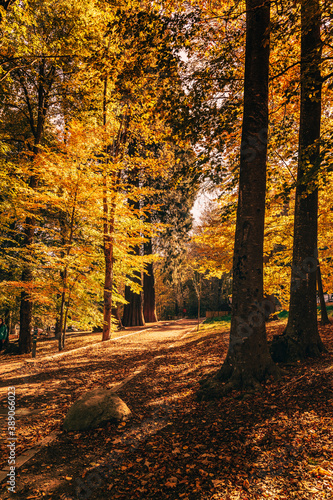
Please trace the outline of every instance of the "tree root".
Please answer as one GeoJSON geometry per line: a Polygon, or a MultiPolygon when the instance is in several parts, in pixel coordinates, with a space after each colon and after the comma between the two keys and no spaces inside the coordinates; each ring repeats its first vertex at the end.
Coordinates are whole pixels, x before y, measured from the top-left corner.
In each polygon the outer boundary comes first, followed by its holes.
{"type": "Polygon", "coordinates": [[[201,387],[197,392],[197,401],[207,401],[215,399],[219,399],[227,395],[232,391],[237,390],[247,393],[254,393],[261,392],[263,388],[262,384],[267,378],[272,377],[275,379],[279,379],[281,375],[281,370],[272,362],[268,364],[264,376],[260,379],[254,374],[249,371],[242,371],[237,368],[230,370],[230,366],[226,362],[217,373],[210,378],[202,379],[200,382],[201,387]]]}

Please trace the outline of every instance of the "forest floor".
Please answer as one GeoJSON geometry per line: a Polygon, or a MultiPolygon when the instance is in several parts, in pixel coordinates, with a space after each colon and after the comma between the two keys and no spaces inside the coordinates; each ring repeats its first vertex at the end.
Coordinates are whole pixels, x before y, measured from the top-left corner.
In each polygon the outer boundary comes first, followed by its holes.
{"type": "MultiPolygon", "coordinates": [[[[59,356],[43,359],[42,354],[50,354],[50,349],[39,350],[35,362],[29,362],[28,357],[0,355],[0,418],[7,411],[7,387],[16,387],[17,431],[16,451],[17,457],[53,432],[56,437],[16,471],[16,494],[9,494],[5,479],[0,485],[0,498],[37,499],[146,499],[202,500],[303,499],[320,500],[333,498],[333,324],[320,327],[321,336],[329,352],[319,359],[288,366],[282,380],[268,382],[261,393],[249,394],[235,391],[222,399],[209,402],[196,402],[196,395],[200,378],[219,368],[227,350],[229,326],[225,323],[213,323],[196,330],[194,320],[163,323],[136,335],[122,336],[132,332],[120,332],[121,339],[106,343],[96,343],[89,348],[59,356]],[[141,369],[118,393],[131,409],[133,417],[117,426],[109,424],[102,428],[83,432],[66,432],[62,430],[62,423],[69,407],[84,391],[98,387],[109,388],[141,369]]],[[[5,466],[8,458],[6,419],[0,419],[2,430],[1,466],[5,466]]],[[[286,320],[268,323],[267,327],[269,338],[283,330],[286,320]]],[[[76,335],[80,346],[98,338],[76,335]]]]}

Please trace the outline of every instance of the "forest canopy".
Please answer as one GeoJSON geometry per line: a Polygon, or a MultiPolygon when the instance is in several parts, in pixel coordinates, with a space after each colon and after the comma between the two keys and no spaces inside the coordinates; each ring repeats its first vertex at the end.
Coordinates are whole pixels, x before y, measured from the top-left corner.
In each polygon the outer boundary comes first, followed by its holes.
{"type": "MultiPolygon", "coordinates": [[[[60,349],[64,347],[66,330],[70,324],[82,328],[100,327],[106,341],[115,327],[138,325],[186,313],[195,316],[236,303],[235,271],[241,200],[250,188],[254,197],[244,208],[245,219],[255,196],[264,202],[263,224],[262,273],[262,295],[274,296],[284,310],[293,300],[291,280],[305,280],[304,259],[318,259],[325,293],[332,291],[331,251],[332,201],[332,126],[331,115],[332,69],[332,5],[328,1],[302,0],[287,5],[280,2],[228,1],[217,3],[186,2],[182,3],[113,2],[89,0],[51,2],[38,0],[1,2],[0,83],[0,110],[1,213],[0,228],[2,293],[0,307],[11,329],[20,324],[20,352],[30,352],[32,326],[55,327],[60,349]],[[208,191],[212,200],[193,222],[193,205],[196,199],[202,200],[208,191]],[[257,50],[261,67],[251,68],[251,50],[257,50]],[[309,120],[317,112],[317,132],[309,133],[309,120]],[[262,181],[259,175],[258,157],[263,159],[262,181]],[[305,243],[311,224],[313,243],[305,243]],[[298,207],[314,197],[313,206],[298,207]],[[313,221],[302,219],[312,209],[313,221]],[[261,26],[253,28],[262,14],[261,26]]],[[[309,292],[305,288],[298,293],[317,307],[316,277],[309,292]]],[[[249,312],[239,313],[246,325],[249,312]]],[[[250,294],[246,301],[261,300],[250,294]]],[[[243,247],[249,261],[249,248],[243,247]]]]}

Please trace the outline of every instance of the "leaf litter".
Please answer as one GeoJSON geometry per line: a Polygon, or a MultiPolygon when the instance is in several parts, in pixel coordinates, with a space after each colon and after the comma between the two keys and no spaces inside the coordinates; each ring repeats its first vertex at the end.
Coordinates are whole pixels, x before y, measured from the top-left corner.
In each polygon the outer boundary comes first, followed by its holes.
{"type": "MultiPolygon", "coordinates": [[[[100,357],[90,357],[87,351],[81,356],[71,358],[60,365],[52,363],[9,373],[6,385],[15,385],[26,376],[39,390],[19,393],[18,405],[44,409],[35,419],[23,418],[18,421],[20,437],[17,449],[21,452],[55,429],[59,431],[57,439],[44,448],[17,472],[17,498],[60,498],[64,500],[77,498],[106,499],[175,499],[204,500],[305,499],[323,500],[333,498],[333,426],[332,422],[333,326],[320,326],[321,337],[330,351],[319,359],[288,366],[286,375],[278,382],[268,381],[261,393],[247,394],[237,391],[219,400],[197,403],[195,395],[201,378],[220,366],[228,346],[227,330],[194,333],[169,348],[170,341],[154,341],[147,350],[137,340],[105,350],[100,357]],[[79,433],[66,433],[61,430],[61,424],[70,404],[85,390],[119,381],[136,369],[138,365],[147,367],[118,392],[134,413],[130,421],[117,426],[109,424],[103,428],[79,433]]],[[[283,329],[283,321],[268,324],[269,337],[283,329]]],[[[3,483],[1,498],[10,498],[3,483]]]]}

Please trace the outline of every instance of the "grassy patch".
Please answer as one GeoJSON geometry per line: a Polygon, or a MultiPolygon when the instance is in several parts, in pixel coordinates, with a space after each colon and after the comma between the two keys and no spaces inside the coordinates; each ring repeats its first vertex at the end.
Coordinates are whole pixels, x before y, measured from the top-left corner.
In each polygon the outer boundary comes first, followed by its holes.
{"type": "Polygon", "coordinates": [[[203,332],[209,331],[209,332],[225,330],[230,328],[230,324],[231,316],[229,315],[227,316],[222,317],[206,318],[206,320],[202,323],[201,323],[199,331],[202,333],[203,332]]]}
{"type": "Polygon", "coordinates": [[[279,318],[279,319],[283,319],[288,318],[288,316],[289,312],[287,310],[283,310],[278,313],[277,314],[279,318]]]}
{"type": "Polygon", "coordinates": [[[231,317],[231,315],[226,315],[228,316],[210,318],[206,318],[204,322],[203,321],[204,326],[206,324],[211,324],[226,323],[230,323],[231,317]]]}

